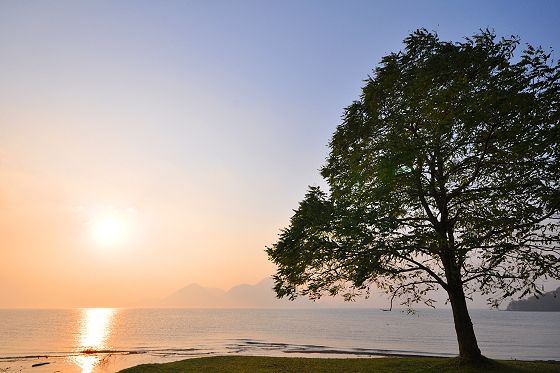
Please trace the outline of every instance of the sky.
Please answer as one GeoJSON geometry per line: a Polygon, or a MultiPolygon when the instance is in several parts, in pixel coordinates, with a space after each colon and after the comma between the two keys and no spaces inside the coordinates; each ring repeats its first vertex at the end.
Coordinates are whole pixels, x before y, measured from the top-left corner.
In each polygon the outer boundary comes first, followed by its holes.
{"type": "Polygon", "coordinates": [[[518,35],[523,42],[560,52],[560,4],[557,0],[513,1],[327,1],[47,1],[0,1],[0,307],[115,307],[147,298],[162,298],[193,282],[226,290],[241,283],[255,284],[276,271],[263,250],[274,243],[310,185],[324,185],[318,171],[327,158],[329,140],[341,120],[343,109],[359,98],[362,85],[384,55],[402,50],[402,40],[419,27],[437,32],[442,40],[460,41],[482,29],[493,28],[498,36],[518,35]]]}

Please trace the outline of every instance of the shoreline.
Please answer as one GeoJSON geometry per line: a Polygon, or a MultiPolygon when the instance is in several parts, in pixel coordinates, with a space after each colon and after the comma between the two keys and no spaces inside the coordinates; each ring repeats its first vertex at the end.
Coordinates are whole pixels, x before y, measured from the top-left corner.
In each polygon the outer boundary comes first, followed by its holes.
{"type": "MultiPolygon", "coordinates": [[[[137,351],[111,350],[104,350],[82,353],[63,353],[6,357],[0,357],[0,371],[8,372],[17,370],[22,372],[45,373],[56,371],[68,373],[80,373],[86,370],[84,365],[77,364],[78,360],[87,363],[89,373],[115,373],[121,370],[144,364],[157,364],[175,362],[188,359],[223,356],[274,357],[321,359],[368,359],[391,358],[425,358],[440,359],[453,358],[458,355],[442,354],[421,354],[382,350],[352,349],[343,349],[329,348],[325,346],[302,346],[279,351],[278,347],[288,347],[284,344],[264,344],[271,348],[250,351],[240,350],[225,352],[216,352],[193,349],[154,349],[137,351]]],[[[498,360],[560,365],[560,360],[532,360],[500,359],[498,360]]]]}
{"type": "Polygon", "coordinates": [[[277,350],[279,344],[272,344],[271,349],[249,350],[238,350],[226,352],[215,352],[191,349],[173,350],[169,349],[138,351],[107,350],[83,354],[78,353],[66,354],[59,353],[50,355],[32,355],[16,357],[0,357],[0,371],[18,371],[24,373],[50,373],[54,372],[73,373],[81,373],[85,371],[92,373],[114,373],[143,364],[159,364],[206,357],[231,356],[278,357],[316,359],[372,359],[396,357],[409,357],[446,358],[442,356],[395,353],[376,351],[351,351],[331,348],[317,349],[318,346],[307,346],[303,348],[295,348],[285,351],[277,350]]]}

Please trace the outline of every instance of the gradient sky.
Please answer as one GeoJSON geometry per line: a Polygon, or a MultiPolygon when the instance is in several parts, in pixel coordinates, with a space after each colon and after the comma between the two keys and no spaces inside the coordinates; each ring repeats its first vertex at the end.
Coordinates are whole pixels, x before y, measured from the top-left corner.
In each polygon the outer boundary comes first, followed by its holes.
{"type": "Polygon", "coordinates": [[[163,297],[190,283],[226,289],[241,283],[254,284],[275,272],[263,249],[274,242],[309,186],[322,184],[318,171],[327,156],[327,145],[345,107],[358,98],[363,81],[384,55],[402,48],[402,40],[419,27],[437,31],[442,39],[458,41],[482,28],[493,28],[499,36],[520,35],[522,42],[560,50],[560,1],[542,1],[211,1],[0,1],[0,307],[82,307],[117,306],[145,298],[163,297]]]}

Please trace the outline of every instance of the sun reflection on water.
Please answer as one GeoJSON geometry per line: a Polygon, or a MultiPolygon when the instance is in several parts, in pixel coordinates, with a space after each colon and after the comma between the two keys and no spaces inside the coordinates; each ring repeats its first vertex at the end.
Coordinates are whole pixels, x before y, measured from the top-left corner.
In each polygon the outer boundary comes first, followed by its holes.
{"type": "Polygon", "coordinates": [[[79,333],[77,337],[75,352],[76,352],[72,359],[75,364],[81,369],[81,373],[92,373],[97,365],[102,362],[102,357],[99,353],[109,350],[110,346],[107,345],[107,340],[111,333],[113,328],[113,322],[117,309],[107,308],[93,308],[89,309],[80,309],[79,333]]]}

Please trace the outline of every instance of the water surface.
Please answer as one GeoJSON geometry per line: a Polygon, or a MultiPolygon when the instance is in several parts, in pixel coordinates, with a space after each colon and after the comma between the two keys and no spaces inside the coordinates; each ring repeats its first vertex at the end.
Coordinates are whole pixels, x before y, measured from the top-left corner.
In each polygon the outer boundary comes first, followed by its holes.
{"type": "MultiPolygon", "coordinates": [[[[329,309],[67,309],[63,310],[9,309],[0,310],[0,369],[28,371],[39,373],[53,372],[82,373],[111,373],[123,368],[145,362],[160,362],[200,356],[234,354],[287,356],[368,357],[392,355],[457,356],[457,346],[450,310],[419,310],[417,315],[408,315],[400,311],[384,312],[378,309],[333,308],[329,309]],[[48,364],[31,368],[32,364],[48,364]]],[[[487,357],[499,359],[542,360],[560,360],[560,353],[558,313],[518,312],[506,312],[486,310],[472,310],[471,314],[481,349],[487,357]]]]}

